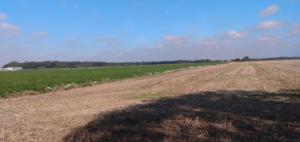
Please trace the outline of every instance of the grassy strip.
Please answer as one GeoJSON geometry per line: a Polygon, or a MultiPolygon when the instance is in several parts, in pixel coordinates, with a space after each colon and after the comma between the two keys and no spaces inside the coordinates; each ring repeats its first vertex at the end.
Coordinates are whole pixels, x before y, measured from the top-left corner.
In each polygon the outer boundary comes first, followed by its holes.
{"type": "Polygon", "coordinates": [[[50,91],[63,86],[64,89],[68,89],[74,86],[79,85],[83,86],[98,83],[110,81],[115,80],[124,79],[149,74],[165,72],[165,71],[197,66],[202,66],[219,64],[223,62],[207,62],[209,63],[180,64],[151,65],[125,66],[114,66],[94,68],[63,69],[49,69],[31,70],[27,70],[15,72],[0,72],[0,97],[5,97],[14,94],[26,91],[41,92],[45,92],[50,91]]]}

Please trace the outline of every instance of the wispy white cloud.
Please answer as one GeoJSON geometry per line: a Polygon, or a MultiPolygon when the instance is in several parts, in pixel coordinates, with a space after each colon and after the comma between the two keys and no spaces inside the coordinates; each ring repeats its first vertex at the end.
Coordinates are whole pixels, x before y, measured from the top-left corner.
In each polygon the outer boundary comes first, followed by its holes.
{"type": "Polygon", "coordinates": [[[278,21],[265,21],[261,23],[257,26],[260,30],[261,29],[266,30],[277,29],[281,27],[282,25],[282,23],[278,21]]]}
{"type": "Polygon", "coordinates": [[[0,37],[13,37],[18,36],[22,33],[21,32],[20,28],[14,25],[4,22],[0,22],[0,37]]]}
{"type": "Polygon", "coordinates": [[[15,25],[8,23],[5,21],[7,16],[5,14],[1,13],[0,14],[0,38],[3,38],[19,36],[21,33],[21,31],[19,27],[15,25]]]}
{"type": "Polygon", "coordinates": [[[229,31],[228,30],[225,34],[226,37],[233,38],[244,38],[248,35],[244,32],[240,32],[233,30],[229,31]]]}
{"type": "Polygon", "coordinates": [[[190,43],[191,39],[192,41],[192,36],[181,36],[171,35],[167,35],[163,37],[162,40],[162,44],[168,44],[176,46],[174,45],[180,45],[188,43],[190,43]]]}
{"type": "Polygon", "coordinates": [[[187,36],[179,36],[171,35],[167,35],[163,37],[163,40],[169,42],[174,42],[181,41],[179,42],[186,41],[187,40],[187,36]]]}
{"type": "Polygon", "coordinates": [[[278,12],[279,8],[277,5],[272,5],[268,7],[261,11],[260,14],[262,16],[269,16],[274,14],[278,12]]]}

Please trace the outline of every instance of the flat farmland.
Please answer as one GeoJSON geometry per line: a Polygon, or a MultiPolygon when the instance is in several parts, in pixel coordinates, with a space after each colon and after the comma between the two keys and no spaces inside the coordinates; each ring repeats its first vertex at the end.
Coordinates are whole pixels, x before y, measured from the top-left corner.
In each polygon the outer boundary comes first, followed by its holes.
{"type": "Polygon", "coordinates": [[[295,60],[284,61],[235,62],[210,66],[204,66],[160,74],[156,74],[104,83],[97,85],[67,90],[60,90],[39,95],[0,98],[0,141],[100,141],[163,141],[168,142],[181,141],[296,141],[300,140],[300,60],[295,60]]]}
{"type": "Polygon", "coordinates": [[[30,93],[45,92],[53,90],[57,88],[71,88],[75,86],[84,86],[89,85],[94,83],[98,83],[129,78],[148,74],[159,73],[166,71],[189,67],[210,65],[219,64],[222,62],[206,62],[208,63],[174,64],[150,65],[112,66],[93,68],[64,69],[49,69],[27,70],[15,72],[0,72],[0,97],[15,95],[18,93],[30,93]]]}

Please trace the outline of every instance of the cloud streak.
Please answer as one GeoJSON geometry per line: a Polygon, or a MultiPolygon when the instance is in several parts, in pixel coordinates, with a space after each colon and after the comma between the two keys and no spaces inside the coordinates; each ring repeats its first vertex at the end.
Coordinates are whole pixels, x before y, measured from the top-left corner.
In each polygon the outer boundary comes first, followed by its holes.
{"type": "Polygon", "coordinates": [[[6,20],[7,16],[5,14],[1,13],[0,14],[0,38],[5,38],[19,36],[21,33],[21,31],[19,27],[12,24],[6,22],[6,20]]]}
{"type": "Polygon", "coordinates": [[[225,35],[226,37],[238,39],[236,38],[244,38],[248,35],[244,32],[240,32],[233,30],[226,32],[225,35]]]}
{"type": "Polygon", "coordinates": [[[260,29],[267,30],[277,29],[281,27],[282,25],[282,23],[278,21],[265,21],[261,23],[257,26],[259,30],[260,29]]]}
{"type": "Polygon", "coordinates": [[[260,15],[265,17],[268,16],[275,14],[278,12],[279,8],[277,5],[272,5],[266,8],[260,12],[260,15]]]}

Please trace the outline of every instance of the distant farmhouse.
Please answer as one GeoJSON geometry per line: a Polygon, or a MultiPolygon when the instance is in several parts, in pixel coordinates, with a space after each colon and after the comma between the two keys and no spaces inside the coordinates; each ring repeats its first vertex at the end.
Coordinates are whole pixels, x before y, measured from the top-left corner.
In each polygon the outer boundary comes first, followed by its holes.
{"type": "Polygon", "coordinates": [[[19,71],[24,69],[21,67],[8,67],[6,68],[0,68],[0,71],[19,71]]]}

